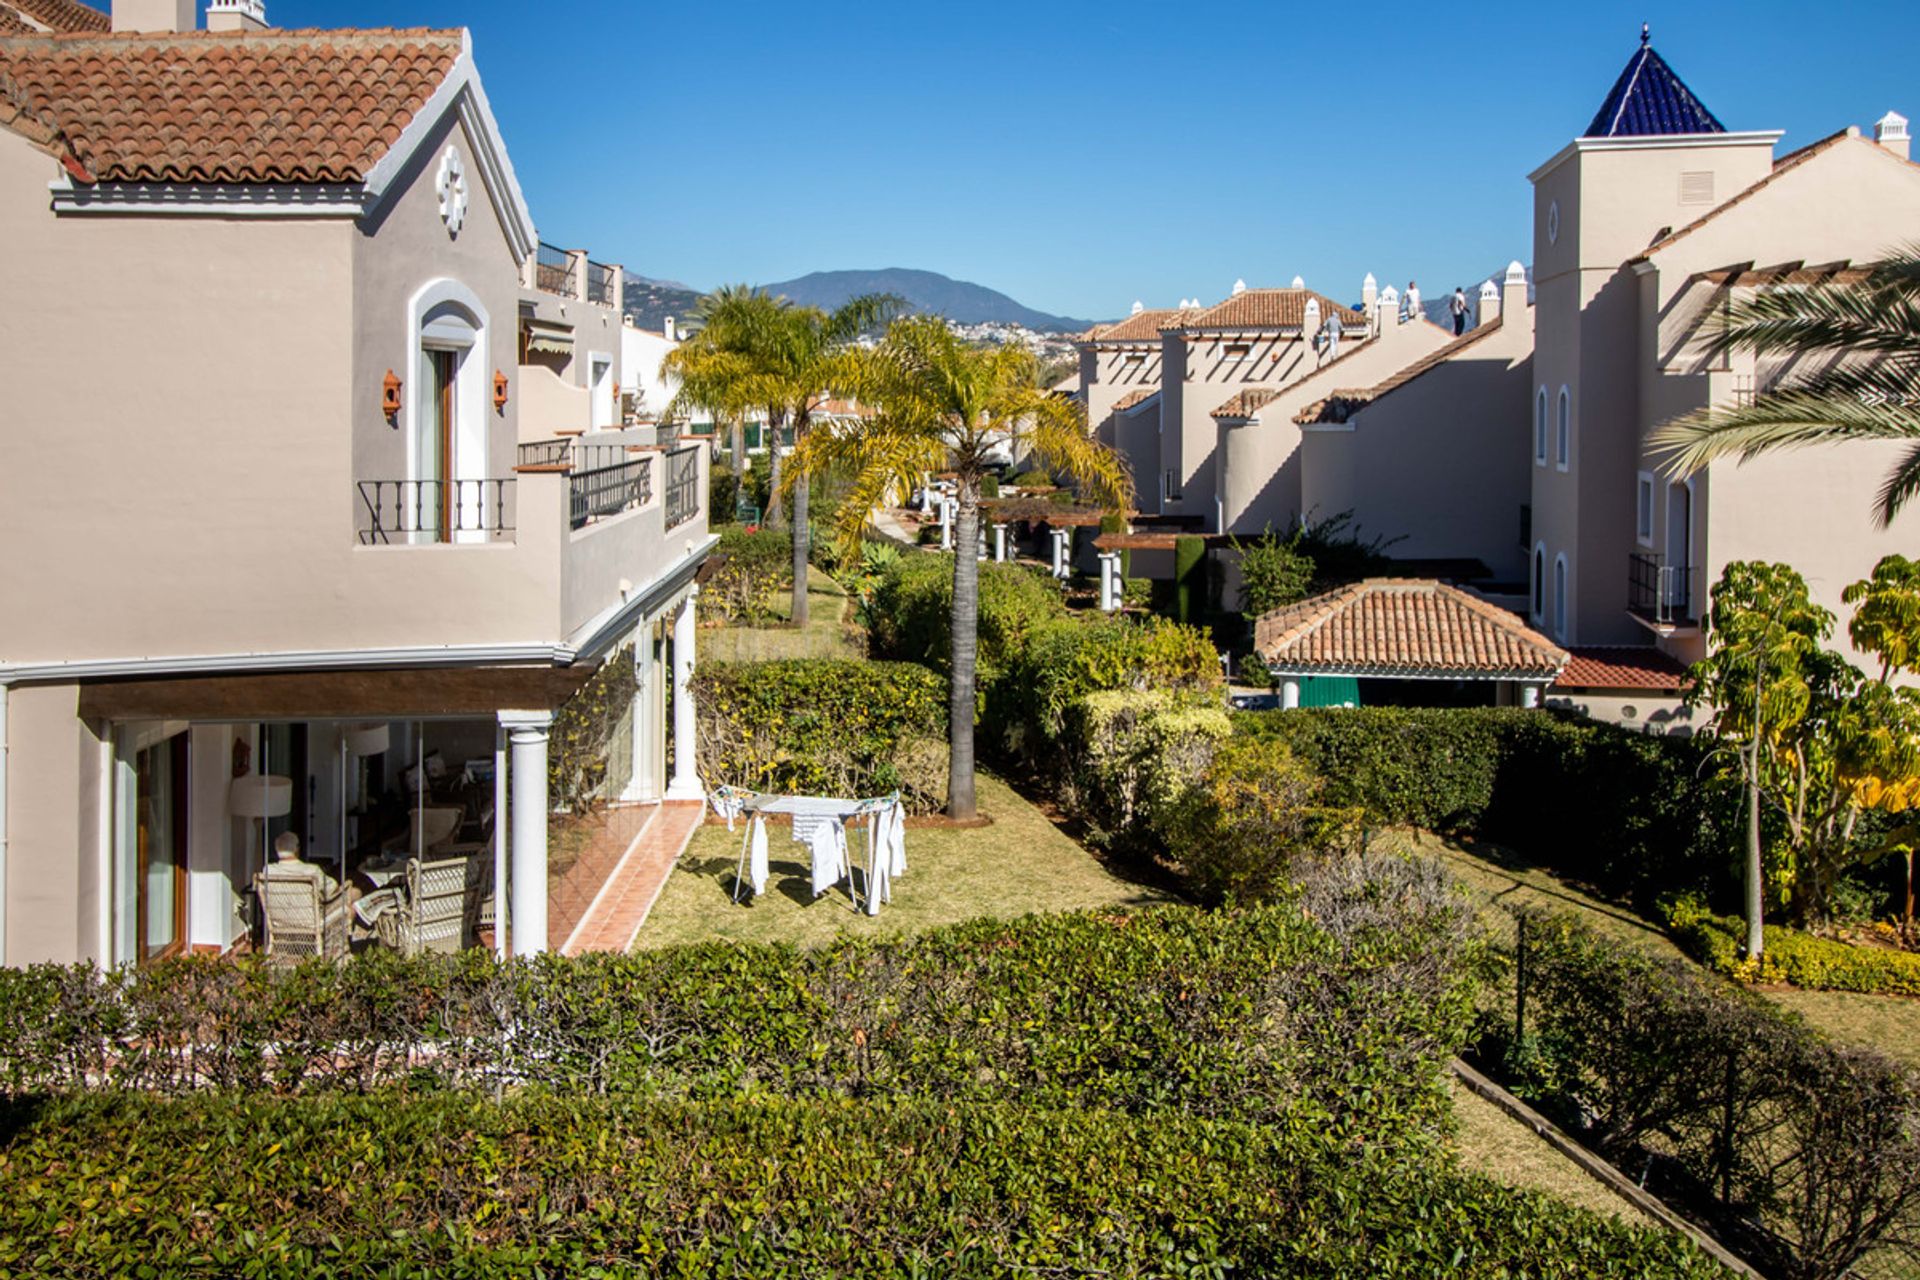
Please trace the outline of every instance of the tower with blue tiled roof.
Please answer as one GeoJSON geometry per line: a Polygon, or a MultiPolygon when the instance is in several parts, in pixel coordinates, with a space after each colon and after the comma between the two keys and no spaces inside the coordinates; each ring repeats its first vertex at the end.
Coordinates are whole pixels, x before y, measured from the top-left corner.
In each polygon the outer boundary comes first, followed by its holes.
{"type": "Polygon", "coordinates": [[[1642,397],[1664,394],[1640,379],[1640,282],[1630,263],[1661,234],[1687,225],[1767,175],[1778,133],[1732,133],[1654,48],[1644,26],[1639,41],[1586,128],[1530,176],[1535,198],[1534,276],[1536,284],[1534,391],[1527,439],[1532,472],[1530,574],[1538,578],[1536,625],[1566,645],[1645,643],[1645,637],[1624,609],[1626,551],[1634,542],[1637,436],[1642,397]]]}

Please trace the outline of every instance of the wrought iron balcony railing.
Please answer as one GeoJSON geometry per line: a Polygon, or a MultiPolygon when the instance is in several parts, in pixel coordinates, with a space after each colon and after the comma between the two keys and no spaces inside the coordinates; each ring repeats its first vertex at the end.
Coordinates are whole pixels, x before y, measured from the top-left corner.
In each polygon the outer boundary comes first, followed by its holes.
{"type": "Polygon", "coordinates": [[[700,468],[698,456],[701,444],[670,451],[664,455],[666,470],[665,505],[665,529],[672,529],[696,516],[700,509],[700,496],[698,490],[700,468]]]}
{"type": "Polygon", "coordinates": [[[367,545],[453,541],[458,534],[509,534],[513,532],[511,505],[512,478],[458,480],[364,480],[357,483],[361,509],[357,532],[360,543],[367,545]]]}
{"type": "Polygon", "coordinates": [[[591,523],[644,505],[652,499],[652,455],[644,455],[622,462],[573,472],[569,478],[570,527],[577,530],[591,523]]]}
{"type": "Polygon", "coordinates": [[[1693,566],[1667,564],[1663,557],[1647,553],[1631,553],[1629,560],[1628,606],[1633,614],[1661,626],[1691,625],[1695,621],[1692,605],[1693,566]]]}

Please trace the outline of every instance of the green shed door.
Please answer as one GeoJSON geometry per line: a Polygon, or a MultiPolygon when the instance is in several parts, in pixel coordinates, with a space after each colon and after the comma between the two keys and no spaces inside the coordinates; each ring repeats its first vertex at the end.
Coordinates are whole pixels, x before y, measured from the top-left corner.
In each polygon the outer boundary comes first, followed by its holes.
{"type": "Polygon", "coordinates": [[[1303,708],[1356,707],[1361,705],[1357,678],[1348,676],[1301,677],[1299,706],[1303,708]]]}

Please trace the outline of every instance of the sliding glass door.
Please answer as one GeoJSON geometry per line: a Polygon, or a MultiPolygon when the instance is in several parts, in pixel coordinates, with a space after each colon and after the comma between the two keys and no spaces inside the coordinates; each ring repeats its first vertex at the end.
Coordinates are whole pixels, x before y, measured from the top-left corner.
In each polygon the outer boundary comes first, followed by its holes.
{"type": "Polygon", "coordinates": [[[136,865],[136,957],[143,963],[181,952],[185,947],[187,931],[187,841],[189,762],[189,733],[181,732],[134,753],[136,865]]]}

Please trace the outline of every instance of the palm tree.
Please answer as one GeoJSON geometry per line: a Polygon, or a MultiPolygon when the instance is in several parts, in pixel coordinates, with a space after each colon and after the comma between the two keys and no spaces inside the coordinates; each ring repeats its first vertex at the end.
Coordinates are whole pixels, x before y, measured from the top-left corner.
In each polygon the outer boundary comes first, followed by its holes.
{"type": "Polygon", "coordinates": [[[1654,432],[1649,443],[1675,473],[1688,474],[1726,456],[1745,460],[1776,449],[1860,439],[1905,440],[1912,445],[1884,480],[1876,502],[1880,524],[1888,524],[1920,487],[1920,246],[1910,246],[1864,268],[1842,272],[1820,283],[1766,287],[1738,301],[1712,323],[1710,350],[1717,355],[1736,350],[1780,357],[1793,372],[1776,388],[1756,395],[1749,404],[1699,410],[1671,421],[1654,432]]]}
{"type": "Polygon", "coordinates": [[[938,317],[897,319],[859,373],[859,396],[878,412],[852,426],[814,433],[795,450],[789,482],[802,492],[806,478],[831,470],[852,476],[850,490],[840,510],[837,533],[852,552],[877,509],[908,491],[925,472],[951,469],[958,477],[951,614],[949,816],[962,821],[976,817],[974,728],[978,613],[978,561],[981,486],[993,445],[1025,438],[1038,456],[1104,505],[1123,510],[1131,495],[1130,479],[1120,456],[1090,437],[1080,406],[1039,389],[1037,361],[1023,349],[1010,346],[981,348],[964,345],[938,317]]]}
{"type": "Polygon", "coordinates": [[[679,399],[742,415],[752,408],[764,409],[772,439],[770,446],[771,483],[768,523],[780,523],[779,504],[791,488],[794,581],[791,620],[803,628],[808,620],[807,569],[810,540],[807,485],[795,487],[782,482],[778,432],[790,426],[798,443],[804,440],[820,404],[831,395],[847,392],[859,377],[860,354],[853,343],[864,332],[884,322],[897,303],[886,295],[861,295],[830,312],[818,307],[803,307],[742,284],[721,288],[703,300],[700,313],[705,325],[697,336],[668,356],[669,369],[683,378],[679,399]]]}
{"type": "Polygon", "coordinates": [[[665,355],[661,375],[679,380],[679,388],[666,410],[668,416],[690,416],[695,408],[704,408],[729,429],[732,464],[737,477],[745,477],[744,419],[763,403],[749,337],[761,325],[756,313],[774,306],[773,300],[745,285],[725,285],[704,296],[693,310],[698,329],[665,355]]]}

